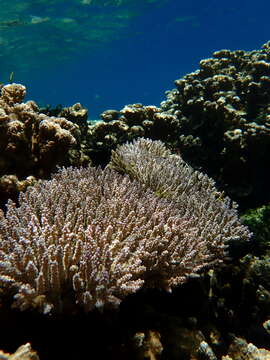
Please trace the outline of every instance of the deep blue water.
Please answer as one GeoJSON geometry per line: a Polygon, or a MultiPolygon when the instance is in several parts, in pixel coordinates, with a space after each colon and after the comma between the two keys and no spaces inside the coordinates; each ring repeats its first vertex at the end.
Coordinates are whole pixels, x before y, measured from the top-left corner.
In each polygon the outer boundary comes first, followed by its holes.
{"type": "MultiPolygon", "coordinates": [[[[212,52],[223,48],[249,50],[258,49],[270,38],[269,1],[231,0],[225,2],[213,0],[197,1],[168,0],[145,4],[141,1],[132,1],[126,5],[101,7],[84,6],[82,11],[80,1],[68,12],[69,2],[49,1],[46,15],[60,21],[64,7],[66,17],[76,17],[76,26],[67,22],[68,32],[77,39],[82,38],[86,31],[89,17],[97,14],[110,20],[110,11],[115,15],[120,10],[137,13],[128,19],[121,17],[115,18],[118,24],[107,24],[110,29],[115,28],[104,43],[98,39],[84,40],[82,44],[75,41],[72,50],[66,48],[61,42],[63,27],[50,27],[50,21],[36,25],[33,34],[23,26],[12,29],[0,28],[0,45],[3,49],[0,55],[0,80],[7,78],[10,71],[14,71],[14,81],[26,84],[28,91],[27,99],[32,99],[41,104],[62,105],[69,106],[76,102],[80,102],[89,109],[90,119],[96,119],[101,112],[109,108],[120,109],[126,104],[138,102],[157,105],[165,98],[164,92],[174,87],[174,80],[197,69],[201,59],[210,57],[212,52]],[[18,37],[18,41],[9,52],[5,51],[3,38],[8,35],[8,31],[14,31],[13,38],[18,37]],[[50,51],[37,54],[35,50],[41,40],[48,43],[53,42],[57,45],[50,51]],[[19,46],[24,40],[28,42],[27,56],[24,56],[25,49],[19,46]],[[20,69],[20,63],[24,63],[24,70],[20,69]]],[[[42,16],[42,6],[36,1],[24,1],[30,5],[20,16],[35,22],[34,16],[42,16]]],[[[0,0],[0,5],[8,7],[8,2],[0,0]]],[[[98,26],[98,22],[91,21],[92,27],[98,26]]],[[[102,31],[106,31],[106,26],[102,26],[102,31]]]]}

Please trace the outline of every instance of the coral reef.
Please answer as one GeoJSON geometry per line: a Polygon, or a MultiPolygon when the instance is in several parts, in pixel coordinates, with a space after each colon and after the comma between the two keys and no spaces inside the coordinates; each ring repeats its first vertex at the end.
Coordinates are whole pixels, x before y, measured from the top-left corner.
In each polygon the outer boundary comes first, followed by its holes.
{"type": "MultiPolygon", "coordinates": [[[[137,104],[127,105],[120,111],[108,110],[101,113],[101,122],[87,123],[87,111],[79,103],[67,108],[41,109],[32,100],[24,103],[25,87],[18,84],[0,85],[0,195],[2,202],[23,190],[17,206],[9,200],[6,213],[0,214],[0,320],[6,334],[2,334],[0,347],[12,353],[17,346],[30,342],[40,355],[50,360],[67,357],[89,356],[89,347],[105,353],[104,358],[132,359],[176,359],[249,360],[269,358],[270,329],[269,206],[269,173],[268,164],[270,119],[270,42],[260,50],[251,52],[222,50],[214,53],[212,58],[201,61],[199,70],[176,81],[177,89],[167,92],[167,99],[159,107],[137,104]],[[48,178],[58,165],[85,165],[91,161],[96,164],[108,165],[109,169],[63,169],[49,181],[36,181],[40,178],[48,178]],[[240,203],[241,209],[266,204],[262,207],[247,211],[239,221],[235,205],[222,193],[217,191],[215,183],[209,175],[217,182],[218,188],[240,203]],[[141,136],[165,142],[140,139],[130,144],[123,144],[141,136]],[[205,171],[208,176],[191,168],[190,164],[196,169],[205,171]],[[252,239],[246,225],[254,234],[252,239]],[[83,329],[89,325],[87,336],[83,329]],[[66,349],[66,342],[73,344],[66,349]]],[[[2,359],[28,359],[39,359],[27,343],[12,355],[0,353],[2,359]]]]}
{"type": "Polygon", "coordinates": [[[243,208],[257,206],[270,200],[268,186],[270,176],[268,164],[268,154],[270,150],[270,110],[269,106],[270,96],[270,43],[266,43],[261,50],[248,52],[239,50],[235,51],[221,50],[214,53],[213,58],[202,60],[200,64],[200,69],[175,81],[177,88],[167,93],[167,100],[161,103],[161,110],[175,116],[180,123],[179,142],[178,146],[184,159],[194,166],[202,169],[217,180],[222,188],[226,190],[227,194],[240,203],[243,208]]]}
{"type": "Polygon", "coordinates": [[[5,353],[2,351],[0,351],[0,359],[3,360],[39,360],[39,357],[36,352],[31,349],[31,345],[28,343],[26,344],[21,346],[17,349],[15,353],[11,354],[5,353]]]}
{"type": "Polygon", "coordinates": [[[83,161],[81,156],[79,140],[81,135],[79,126],[63,117],[50,117],[44,114],[39,113],[39,109],[33,101],[23,102],[26,91],[25,86],[18,84],[9,84],[2,87],[0,101],[0,127],[1,131],[0,140],[0,196],[2,203],[9,197],[15,197],[18,191],[25,189],[29,183],[33,183],[33,177],[38,178],[46,178],[55,170],[57,165],[68,165],[72,164],[80,165],[83,161]]]}
{"type": "Polygon", "coordinates": [[[102,121],[89,127],[87,141],[91,154],[108,154],[101,161],[107,160],[109,156],[109,151],[117,145],[141,136],[163,141],[175,152],[180,153],[184,160],[196,168],[205,172],[216,180],[220,189],[225,190],[230,197],[239,203],[242,209],[259,206],[270,200],[268,185],[270,174],[269,167],[266,166],[268,160],[267,155],[270,150],[270,90],[270,43],[266,43],[259,51],[240,51],[221,50],[213,53],[213,58],[202,60],[200,64],[200,69],[175,81],[177,88],[167,92],[167,100],[163,101],[160,108],[153,106],[144,106],[140,104],[127,105],[121,110],[106,110],[101,115],[102,121]]]}
{"type": "MultiPolygon", "coordinates": [[[[15,152],[11,160],[16,159],[18,171],[4,171],[3,175],[13,175],[18,177],[17,182],[25,180],[27,176],[43,177],[43,173],[49,175],[56,165],[78,165],[90,162],[103,166],[108,163],[111,151],[118,145],[140,137],[162,140],[174,152],[179,153],[190,165],[214,178],[219,189],[224,191],[235,201],[239,203],[241,210],[262,205],[270,201],[268,186],[270,172],[267,166],[267,155],[270,149],[270,117],[269,112],[270,90],[270,46],[267,42],[260,51],[238,51],[221,50],[214,53],[212,58],[200,61],[200,69],[175,81],[177,89],[167,92],[167,100],[162,102],[160,107],[137,104],[128,105],[119,111],[115,110],[104,111],[101,115],[101,120],[91,124],[87,123],[87,111],[78,103],[69,108],[45,109],[38,109],[34,102],[21,103],[26,89],[20,85],[11,84],[3,87],[1,93],[1,114],[8,116],[9,130],[10,146],[15,152]],[[33,124],[33,119],[28,121],[20,120],[25,106],[24,112],[38,115],[41,126],[37,125],[27,130],[27,123],[33,124]],[[29,142],[29,134],[35,130],[33,142],[29,142]],[[10,121],[13,118],[19,115],[18,122],[10,121]],[[24,163],[24,171],[18,165],[24,163]],[[16,143],[20,137],[20,146],[16,143]],[[27,147],[28,153],[24,154],[27,147]]],[[[0,159],[4,169],[8,167],[6,163],[10,156],[10,151],[0,159]]]]}
{"type": "Polygon", "coordinates": [[[268,360],[270,357],[270,351],[269,351],[265,349],[259,349],[251,343],[247,343],[244,339],[239,338],[235,338],[233,342],[230,346],[229,348],[228,355],[222,357],[222,360],[268,360]]]}
{"type": "Polygon", "coordinates": [[[149,359],[150,360],[155,360],[159,359],[161,354],[162,354],[163,349],[162,345],[160,341],[160,335],[157,331],[153,331],[149,330],[144,333],[145,332],[139,332],[135,334],[132,340],[133,340],[134,346],[134,350],[136,353],[136,359],[139,360],[149,359]]]}
{"type": "Polygon", "coordinates": [[[77,103],[69,107],[64,107],[60,112],[58,115],[59,117],[63,117],[74,124],[76,124],[79,126],[81,133],[81,137],[84,138],[87,132],[88,126],[87,119],[88,121],[88,110],[81,105],[80,103],[77,103]]]}
{"type": "Polygon", "coordinates": [[[86,139],[87,147],[91,158],[96,163],[105,163],[109,160],[111,150],[116,148],[116,146],[140,137],[146,137],[155,140],[159,140],[164,141],[168,146],[177,139],[179,128],[179,122],[176,117],[161,111],[158,107],[152,106],[144,106],[141,104],[132,104],[130,105],[126,105],[121,111],[111,110],[104,111],[100,116],[102,120],[93,124],[88,127],[88,133],[86,139]]]}
{"type": "MultiPolygon", "coordinates": [[[[197,235],[207,240],[212,249],[213,253],[218,249],[220,244],[217,235],[227,231],[238,222],[237,217],[236,204],[231,205],[231,201],[216,190],[214,181],[206,175],[194,170],[183,161],[179,155],[173,155],[167,150],[162,142],[158,141],[152,141],[148,139],[139,139],[131,143],[122,145],[112,152],[111,161],[108,166],[121,173],[127,174],[133,179],[137,180],[144,186],[151,189],[157,196],[174,201],[179,210],[180,215],[191,220],[194,216],[194,225],[197,229],[197,235]],[[218,219],[219,226],[217,223],[213,234],[212,219],[218,219]]],[[[232,234],[226,233],[229,235],[227,239],[236,237],[241,238],[237,233],[232,234]]],[[[240,227],[240,232],[242,236],[244,228],[240,227]]],[[[246,233],[243,238],[248,238],[248,233],[246,233]]]]}
{"type": "MultiPolygon", "coordinates": [[[[240,338],[234,338],[234,339],[228,350],[228,354],[226,356],[222,356],[221,360],[268,360],[270,356],[270,351],[263,349],[259,349],[251,343],[247,343],[244,339],[240,338]]],[[[206,341],[202,341],[198,350],[199,359],[210,360],[219,360],[215,354],[206,341]]],[[[195,358],[198,359],[198,357],[195,358]]]]}
{"type": "MultiPolygon", "coordinates": [[[[179,157],[163,157],[167,152],[162,143],[142,139],[129,145],[132,153],[146,153],[136,159],[136,165],[144,170],[149,167],[149,183],[133,181],[127,176],[120,175],[109,169],[104,170],[92,168],[80,169],[64,169],[49,181],[41,181],[21,195],[18,209],[12,201],[8,201],[6,217],[2,212],[0,220],[0,279],[3,286],[15,289],[14,305],[23,310],[28,307],[39,307],[45,314],[54,309],[60,312],[74,303],[80,304],[87,312],[94,308],[117,307],[123,298],[137,291],[142,287],[156,287],[170,291],[171,287],[182,283],[199,271],[214,264],[221,262],[226,254],[227,243],[241,239],[247,240],[250,236],[248,229],[239,222],[236,211],[231,205],[229,199],[223,199],[217,192],[211,180],[187,166],[179,157]],[[155,188],[148,185],[157,182],[156,176],[162,168],[167,176],[163,179],[164,183],[155,188]]],[[[116,154],[124,150],[120,146],[116,154]]]]}
{"type": "Polygon", "coordinates": [[[252,248],[251,250],[254,255],[261,255],[270,250],[270,203],[259,208],[251,209],[244,213],[241,217],[242,222],[252,231],[255,235],[252,240],[252,248]]]}
{"type": "MultiPolygon", "coordinates": [[[[260,258],[249,254],[237,260],[227,262],[225,266],[208,271],[209,285],[208,300],[206,300],[209,313],[207,320],[209,325],[204,328],[203,332],[206,336],[206,340],[209,346],[216,355],[220,354],[225,355],[226,353],[234,359],[235,357],[230,354],[230,348],[234,346],[234,337],[240,337],[250,342],[254,343],[257,347],[270,349],[269,344],[270,337],[267,331],[267,321],[270,315],[270,302],[269,257],[265,256],[260,258]]],[[[243,357],[246,352],[238,347],[239,359],[241,353],[243,357]]]]}

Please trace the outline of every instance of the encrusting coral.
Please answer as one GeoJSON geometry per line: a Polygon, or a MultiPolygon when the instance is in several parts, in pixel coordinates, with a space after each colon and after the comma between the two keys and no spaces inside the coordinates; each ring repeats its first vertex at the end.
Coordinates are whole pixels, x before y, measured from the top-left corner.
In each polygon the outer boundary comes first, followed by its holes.
{"type": "Polygon", "coordinates": [[[48,177],[57,165],[81,164],[80,153],[78,147],[78,141],[80,134],[80,127],[63,117],[50,117],[39,112],[38,106],[32,101],[23,102],[26,93],[26,89],[23,85],[17,84],[9,84],[1,87],[0,106],[0,196],[2,201],[13,196],[17,191],[24,190],[28,185],[33,183],[34,178],[41,178],[48,177]],[[71,156],[71,150],[75,151],[77,147],[77,158],[73,153],[71,156]]]}
{"type": "MultiPolygon", "coordinates": [[[[155,287],[171,291],[172,287],[184,282],[195,273],[208,266],[221,262],[226,254],[227,241],[247,240],[250,236],[248,229],[240,223],[236,211],[229,201],[217,193],[212,181],[202,174],[192,170],[179,157],[171,156],[161,143],[143,139],[125,146],[130,149],[126,159],[137,169],[141,168],[147,172],[147,181],[142,181],[143,177],[139,175],[136,181],[113,170],[96,168],[63,169],[49,181],[41,181],[21,194],[18,208],[12,201],[8,202],[6,215],[1,212],[0,223],[0,280],[3,287],[14,291],[14,305],[22,310],[29,307],[37,307],[45,313],[52,311],[64,311],[66,307],[77,304],[89,312],[92,308],[117,307],[124,297],[137,291],[143,287],[155,287]],[[163,178],[164,184],[155,186],[157,173],[161,168],[169,177],[163,178]]],[[[122,149],[117,150],[118,156],[122,149]]]]}

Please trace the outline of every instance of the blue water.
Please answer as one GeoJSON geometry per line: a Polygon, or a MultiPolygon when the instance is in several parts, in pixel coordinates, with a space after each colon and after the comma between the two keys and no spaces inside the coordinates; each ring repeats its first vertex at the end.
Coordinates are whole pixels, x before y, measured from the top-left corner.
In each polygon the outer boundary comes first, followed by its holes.
{"type": "MultiPolygon", "coordinates": [[[[174,87],[173,81],[185,74],[196,70],[201,59],[210,57],[213,51],[226,48],[231,50],[238,49],[250,50],[259,48],[270,39],[270,26],[269,17],[270,5],[269,1],[231,0],[225,2],[213,0],[200,1],[196,0],[127,1],[117,5],[105,3],[101,6],[82,5],[80,1],[51,1],[44,5],[44,1],[18,1],[18,4],[28,4],[27,8],[19,13],[19,18],[33,25],[38,17],[51,18],[34,26],[0,26],[0,82],[8,78],[9,72],[14,71],[14,81],[26,84],[28,91],[27,98],[34,100],[42,105],[48,104],[69,106],[76,102],[80,102],[89,109],[89,119],[96,119],[101,112],[107,109],[121,109],[125,104],[138,103],[158,105],[165,97],[163,92],[174,87]],[[15,46],[6,50],[5,37],[11,36],[15,46]],[[40,43],[45,50],[35,51],[40,43]],[[86,36],[91,30],[94,35],[86,36]],[[27,48],[21,45],[27,42],[27,48]],[[54,19],[54,27],[51,20],[54,19]]],[[[5,15],[6,19],[15,19],[14,15],[8,14],[10,1],[0,0],[0,5],[6,9],[5,15]]]]}

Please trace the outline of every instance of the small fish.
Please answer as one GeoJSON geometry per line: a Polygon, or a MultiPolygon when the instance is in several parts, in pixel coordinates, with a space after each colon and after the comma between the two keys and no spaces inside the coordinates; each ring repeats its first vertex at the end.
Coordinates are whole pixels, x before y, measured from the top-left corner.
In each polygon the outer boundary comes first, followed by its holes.
{"type": "Polygon", "coordinates": [[[13,82],[14,76],[14,72],[12,71],[9,76],[8,82],[11,83],[13,82]]]}
{"type": "Polygon", "coordinates": [[[0,21],[0,28],[6,27],[10,27],[23,25],[27,24],[25,22],[17,19],[13,20],[3,21],[0,21]]]}

